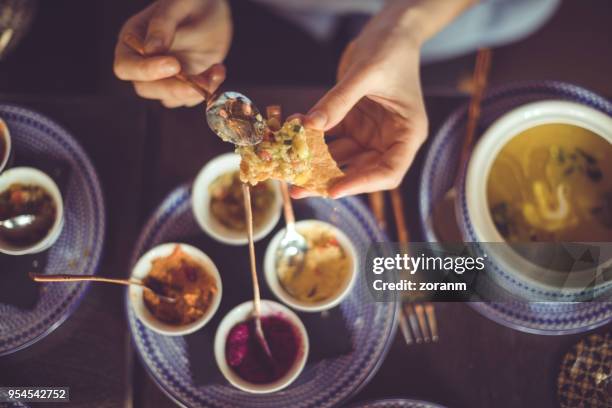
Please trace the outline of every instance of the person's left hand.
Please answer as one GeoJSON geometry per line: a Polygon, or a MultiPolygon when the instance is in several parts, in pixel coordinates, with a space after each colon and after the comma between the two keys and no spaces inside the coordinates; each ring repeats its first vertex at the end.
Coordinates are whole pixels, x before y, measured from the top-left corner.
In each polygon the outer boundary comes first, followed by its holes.
{"type": "MultiPolygon", "coordinates": [[[[332,198],[395,188],[399,185],[427,135],[428,125],[422,97],[419,74],[419,42],[413,39],[411,31],[388,20],[394,17],[382,13],[371,21],[357,38],[347,47],[340,62],[337,85],[328,92],[310,111],[304,119],[305,126],[321,129],[338,138],[329,143],[330,152],[346,174],[329,190],[332,198]]],[[[293,198],[301,198],[311,194],[306,191],[295,187],[292,191],[293,198]]]]}

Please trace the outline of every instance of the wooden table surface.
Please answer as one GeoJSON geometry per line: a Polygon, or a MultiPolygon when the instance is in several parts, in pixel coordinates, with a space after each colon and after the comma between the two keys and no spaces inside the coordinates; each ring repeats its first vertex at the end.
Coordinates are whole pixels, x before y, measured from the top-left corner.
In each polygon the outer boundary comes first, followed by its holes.
{"type": "MultiPolygon", "coordinates": [[[[199,109],[166,110],[134,98],[110,98],[90,97],[68,98],[34,97],[3,95],[0,101],[12,101],[48,114],[72,132],[91,157],[102,182],[108,213],[108,236],[100,273],[106,276],[125,276],[129,268],[129,257],[138,232],[148,216],[169,191],[181,183],[190,180],[209,159],[232,148],[212,135],[199,109]]],[[[432,401],[451,407],[540,407],[556,407],[556,381],[560,362],[566,351],[585,334],[555,337],[531,335],[508,329],[484,318],[467,305],[459,303],[438,303],[436,307],[440,331],[439,343],[406,347],[399,333],[378,373],[350,402],[370,399],[401,396],[432,401]]],[[[71,387],[72,407],[115,407],[119,406],[154,407],[175,406],[155,385],[133,355],[126,328],[122,289],[106,286],[93,286],[75,314],[48,337],[27,349],[0,359],[0,385],[67,385],[71,387]]],[[[306,110],[324,90],[317,88],[253,88],[242,89],[261,106],[274,103],[281,104],[287,113],[306,110]]],[[[420,153],[403,185],[407,219],[414,235],[419,236],[417,203],[418,181],[426,145],[420,153]]],[[[464,101],[462,97],[428,96],[426,100],[433,134],[447,115],[464,101]]],[[[610,325],[597,331],[609,331],[610,325]]]]}

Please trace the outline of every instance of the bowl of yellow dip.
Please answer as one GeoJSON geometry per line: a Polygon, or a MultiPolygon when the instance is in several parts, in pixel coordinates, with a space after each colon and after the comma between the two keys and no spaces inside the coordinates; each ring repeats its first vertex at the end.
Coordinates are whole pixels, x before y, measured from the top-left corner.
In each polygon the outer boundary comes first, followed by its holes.
{"type": "Polygon", "coordinates": [[[307,312],[318,312],[329,309],[339,304],[349,293],[357,277],[358,259],[354,245],[345,233],[333,225],[319,220],[305,220],[296,222],[296,230],[303,235],[309,245],[305,256],[303,268],[298,270],[287,265],[279,266],[277,262],[277,249],[285,233],[285,229],[279,231],[272,239],[266,251],[264,262],[264,273],[267,284],[276,297],[289,306],[297,310],[307,312]]]}
{"type": "Polygon", "coordinates": [[[568,295],[587,292],[610,282],[597,278],[598,271],[590,269],[561,271],[532,261],[524,252],[535,252],[559,248],[545,245],[552,243],[602,243],[612,241],[612,118],[592,108],[573,102],[551,100],[527,104],[508,112],[496,121],[484,132],[474,150],[464,174],[464,183],[459,192],[456,211],[465,242],[478,242],[489,257],[493,268],[507,288],[525,290],[534,294],[568,295]]]}

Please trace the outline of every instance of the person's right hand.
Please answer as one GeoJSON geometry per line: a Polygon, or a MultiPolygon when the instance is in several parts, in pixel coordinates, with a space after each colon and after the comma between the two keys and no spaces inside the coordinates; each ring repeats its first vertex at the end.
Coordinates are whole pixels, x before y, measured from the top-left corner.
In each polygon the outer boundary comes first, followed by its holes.
{"type": "Polygon", "coordinates": [[[158,0],[150,6],[127,20],[120,32],[115,51],[114,72],[119,79],[133,82],[136,93],[144,98],[159,100],[166,107],[192,106],[201,102],[203,98],[189,86],[172,77],[180,72],[191,75],[194,80],[212,93],[225,78],[225,67],[221,64],[227,53],[231,42],[232,26],[230,11],[226,0],[158,0]],[[143,57],[124,44],[123,39],[127,34],[142,39],[145,53],[151,57],[143,57]]]}

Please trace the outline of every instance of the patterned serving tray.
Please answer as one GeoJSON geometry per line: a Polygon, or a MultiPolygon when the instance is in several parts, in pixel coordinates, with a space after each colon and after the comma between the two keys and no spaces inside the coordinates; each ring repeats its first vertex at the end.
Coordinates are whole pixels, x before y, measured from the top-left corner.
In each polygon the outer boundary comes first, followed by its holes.
{"type": "MultiPolygon", "coordinates": [[[[286,389],[272,394],[258,395],[242,392],[223,381],[216,383],[204,383],[197,381],[193,365],[198,363],[190,360],[189,347],[203,347],[195,344],[193,338],[163,336],[149,330],[137,319],[126,298],[128,321],[135,347],[145,367],[162,390],[179,404],[190,407],[232,407],[241,406],[264,407],[325,407],[336,406],[349,397],[369,381],[383,360],[395,334],[397,306],[395,299],[389,296],[388,302],[372,302],[365,284],[365,278],[360,270],[357,282],[352,291],[339,307],[349,330],[353,347],[350,353],[336,357],[308,363],[299,378],[286,389]]],[[[339,200],[313,199],[300,200],[296,205],[297,218],[314,218],[329,222],[341,229],[351,238],[359,253],[365,255],[370,243],[386,241],[385,237],[378,227],[372,215],[357,198],[339,200]]],[[[165,242],[179,242],[202,233],[197,224],[192,213],[189,187],[183,185],[170,194],[153,215],[142,232],[134,252],[133,263],[145,252],[152,247],[165,242]]],[[[248,257],[246,246],[233,248],[231,256],[216,254],[204,247],[200,248],[213,259],[221,273],[225,292],[229,289],[228,277],[223,272],[237,266],[236,257],[248,257]]],[[[210,330],[212,334],[216,328],[209,324],[201,330],[210,330]]],[[[258,255],[261,263],[264,253],[260,251],[258,255]]],[[[311,347],[318,339],[310,338],[311,347]]],[[[236,278],[229,281],[235,285],[236,278]]],[[[260,275],[260,282],[265,285],[264,281],[260,275]]]]}
{"type": "MultiPolygon", "coordinates": [[[[105,233],[105,210],[103,197],[98,177],[88,157],[82,148],[68,132],[49,118],[28,109],[12,105],[0,104],[0,116],[8,125],[13,145],[13,156],[17,162],[22,155],[31,158],[39,157],[46,162],[60,163],[65,172],[66,179],[63,188],[65,220],[62,232],[58,240],[47,252],[44,273],[54,274],[67,273],[84,275],[96,273],[101,256],[105,233]]],[[[87,289],[87,284],[68,284],[66,285],[46,285],[40,292],[36,303],[33,307],[23,308],[7,304],[0,304],[0,356],[12,353],[33,344],[57,328],[75,310],[87,289]]],[[[2,273],[2,261],[0,259],[0,273],[2,273]]]]}
{"type": "MultiPolygon", "coordinates": [[[[508,302],[475,302],[469,303],[473,308],[485,316],[501,324],[518,330],[536,334],[559,335],[583,332],[600,326],[612,321],[612,303],[608,302],[572,303],[507,301],[508,302]]],[[[420,217],[426,241],[438,242],[435,231],[428,222],[435,203],[442,198],[454,181],[459,158],[460,146],[463,140],[468,108],[464,105],[455,111],[445,122],[434,137],[426,158],[423,170],[420,188],[420,217]]],[[[492,89],[483,100],[479,128],[480,133],[506,112],[527,103],[550,99],[571,101],[581,103],[612,116],[612,103],[606,99],[578,86],[554,81],[536,81],[519,83],[492,89]]]]}

